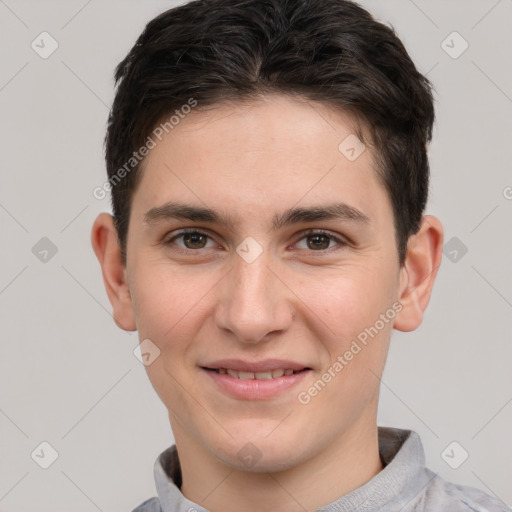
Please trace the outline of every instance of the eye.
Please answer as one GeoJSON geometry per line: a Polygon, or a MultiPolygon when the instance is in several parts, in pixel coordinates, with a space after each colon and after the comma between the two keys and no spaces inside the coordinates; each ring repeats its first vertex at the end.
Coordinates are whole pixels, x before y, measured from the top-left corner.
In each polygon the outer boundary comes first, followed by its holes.
{"type": "Polygon", "coordinates": [[[186,230],[182,231],[166,241],[166,245],[171,245],[175,244],[179,248],[185,250],[195,250],[208,248],[215,247],[216,245],[208,234],[197,230],[186,230]],[[175,242],[181,238],[182,244],[175,242]],[[208,246],[208,241],[210,241],[210,245],[208,246]]]}
{"type": "Polygon", "coordinates": [[[333,246],[332,242],[336,242],[336,245],[341,246],[348,245],[345,241],[329,232],[321,230],[311,230],[303,234],[303,237],[294,246],[300,249],[310,249],[315,252],[321,252],[331,248],[333,246]]]}

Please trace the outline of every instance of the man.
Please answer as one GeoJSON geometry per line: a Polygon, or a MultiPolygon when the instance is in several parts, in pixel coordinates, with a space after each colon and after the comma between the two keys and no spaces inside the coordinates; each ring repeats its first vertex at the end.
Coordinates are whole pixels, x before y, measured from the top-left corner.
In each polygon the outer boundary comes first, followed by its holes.
{"type": "Polygon", "coordinates": [[[167,11],[150,22],[115,74],[118,86],[108,125],[106,156],[114,215],[100,214],[93,227],[92,240],[118,327],[138,331],[152,384],[168,410],[176,445],[164,451],[154,465],[158,495],[139,506],[135,512],[208,511],[421,511],[506,510],[505,506],[477,489],[450,484],[425,468],[421,442],[415,432],[376,426],[379,386],[393,329],[410,332],[420,326],[441,260],[443,230],[438,218],[423,215],[427,200],[429,176],[427,145],[431,138],[434,113],[430,83],[418,72],[395,34],[351,1],[211,0],[193,2],[167,11]]]}

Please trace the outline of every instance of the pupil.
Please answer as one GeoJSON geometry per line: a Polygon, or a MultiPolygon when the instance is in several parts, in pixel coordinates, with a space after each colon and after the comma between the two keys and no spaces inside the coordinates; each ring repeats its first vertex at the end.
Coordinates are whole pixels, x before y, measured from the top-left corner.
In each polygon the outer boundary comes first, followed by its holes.
{"type": "Polygon", "coordinates": [[[329,247],[329,239],[330,238],[325,235],[319,234],[321,235],[310,235],[308,243],[309,248],[318,249],[325,249],[329,247]],[[313,244],[311,242],[314,240],[313,244]],[[322,241],[323,238],[323,243],[322,241]],[[321,243],[316,243],[319,242],[321,243]]]}
{"type": "Polygon", "coordinates": [[[205,236],[199,233],[189,233],[184,235],[184,241],[185,245],[189,248],[200,248],[204,247],[205,243],[205,236]],[[191,245],[194,247],[189,247],[189,245],[191,245]]]}

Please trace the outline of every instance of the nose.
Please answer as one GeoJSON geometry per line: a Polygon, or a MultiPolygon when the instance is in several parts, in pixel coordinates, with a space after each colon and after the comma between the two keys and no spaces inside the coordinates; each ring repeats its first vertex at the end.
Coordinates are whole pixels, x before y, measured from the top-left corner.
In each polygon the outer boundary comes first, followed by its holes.
{"type": "Polygon", "coordinates": [[[254,262],[248,263],[237,255],[233,255],[234,261],[231,270],[222,281],[219,291],[218,300],[214,316],[217,327],[226,333],[230,334],[243,343],[254,344],[269,336],[273,337],[284,332],[290,327],[293,315],[292,310],[291,292],[283,282],[270,267],[270,262],[264,251],[254,262]]]}

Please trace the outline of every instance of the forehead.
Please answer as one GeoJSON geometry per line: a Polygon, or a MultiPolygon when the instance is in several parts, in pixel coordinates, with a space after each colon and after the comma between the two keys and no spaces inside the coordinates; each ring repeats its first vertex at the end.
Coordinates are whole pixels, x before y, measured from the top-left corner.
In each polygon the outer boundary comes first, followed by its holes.
{"type": "Polygon", "coordinates": [[[358,139],[358,124],[352,116],[335,111],[326,105],[284,96],[270,96],[257,101],[217,105],[204,109],[199,108],[184,117],[159,140],[143,162],[141,182],[134,196],[133,213],[138,209],[140,214],[171,201],[178,200],[223,210],[232,218],[256,215],[266,217],[272,223],[276,213],[290,207],[344,202],[359,210],[369,217],[390,212],[390,206],[387,195],[378,178],[371,149],[358,139]]]}

